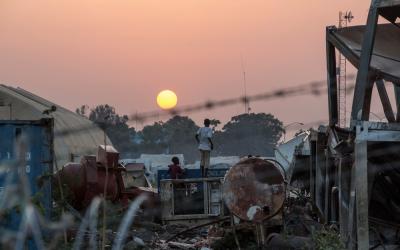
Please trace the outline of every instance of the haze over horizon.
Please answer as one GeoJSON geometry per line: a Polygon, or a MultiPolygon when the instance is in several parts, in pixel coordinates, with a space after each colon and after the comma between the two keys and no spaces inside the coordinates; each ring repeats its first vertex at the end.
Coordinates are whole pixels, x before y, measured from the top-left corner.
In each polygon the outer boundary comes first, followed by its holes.
{"type": "MultiPolygon", "coordinates": [[[[75,0],[48,0],[22,1],[4,0],[0,5],[0,83],[23,88],[72,110],[83,104],[93,107],[99,104],[111,104],[119,114],[130,114],[158,109],[155,98],[162,89],[171,89],[178,95],[178,106],[243,95],[242,57],[247,79],[247,91],[249,95],[318,80],[326,80],[325,47],[325,26],[337,25],[339,11],[351,10],[355,18],[351,25],[365,24],[370,1],[352,0],[323,1],[319,0],[302,1],[222,0],[215,1],[175,0],[168,1],[156,0],[118,0],[114,1],[96,0],[79,1],[75,0]]],[[[253,112],[264,112],[273,114],[287,124],[295,121],[306,123],[328,118],[327,95],[290,98],[250,104],[253,112]]],[[[225,123],[232,116],[243,113],[243,104],[230,107],[190,114],[198,124],[205,117],[216,118],[225,123]]],[[[348,108],[352,102],[348,99],[348,108]]]]}

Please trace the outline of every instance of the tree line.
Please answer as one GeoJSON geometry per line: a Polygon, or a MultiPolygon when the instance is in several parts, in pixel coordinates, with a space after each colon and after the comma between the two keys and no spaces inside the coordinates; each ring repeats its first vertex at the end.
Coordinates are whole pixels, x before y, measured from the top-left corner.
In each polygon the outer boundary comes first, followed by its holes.
{"type": "MultiPolygon", "coordinates": [[[[177,115],[164,122],[160,121],[154,122],[153,124],[144,126],[142,130],[138,131],[128,123],[128,116],[116,113],[115,108],[107,104],[103,104],[91,109],[88,106],[84,105],[76,109],[76,113],[89,119],[105,130],[106,134],[123,158],[138,158],[142,153],[155,154],[184,154],[185,161],[189,163],[196,161],[198,158],[197,146],[194,135],[200,127],[190,117],[177,115]]],[[[215,147],[212,153],[213,156],[241,156],[252,155],[271,156],[276,145],[284,132],[283,123],[271,114],[259,113],[245,113],[233,117],[225,124],[221,128],[221,122],[216,119],[211,119],[211,126],[214,131],[214,135],[213,139],[215,147]]]]}

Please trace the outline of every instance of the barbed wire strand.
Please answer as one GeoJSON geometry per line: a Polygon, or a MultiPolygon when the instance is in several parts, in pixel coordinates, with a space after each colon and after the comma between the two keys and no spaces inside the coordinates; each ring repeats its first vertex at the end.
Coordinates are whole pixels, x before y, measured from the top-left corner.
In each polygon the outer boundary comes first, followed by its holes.
{"type": "MultiPolygon", "coordinates": [[[[297,96],[305,96],[310,95],[319,96],[327,93],[327,85],[325,80],[314,81],[298,85],[292,87],[284,88],[253,95],[235,97],[218,100],[209,100],[201,103],[179,107],[168,111],[162,111],[156,110],[145,112],[132,114],[128,116],[128,122],[144,122],[153,119],[157,119],[174,116],[176,115],[187,114],[229,106],[231,106],[240,103],[266,101],[283,98],[291,98],[297,96]]],[[[83,133],[93,128],[93,124],[89,126],[82,126],[82,127],[66,129],[55,132],[55,136],[60,136],[58,137],[66,136],[72,133],[83,133]]],[[[347,93],[351,93],[354,88],[354,84],[347,84],[347,93]]],[[[354,75],[349,75],[348,78],[350,80],[354,79],[354,75]]]]}

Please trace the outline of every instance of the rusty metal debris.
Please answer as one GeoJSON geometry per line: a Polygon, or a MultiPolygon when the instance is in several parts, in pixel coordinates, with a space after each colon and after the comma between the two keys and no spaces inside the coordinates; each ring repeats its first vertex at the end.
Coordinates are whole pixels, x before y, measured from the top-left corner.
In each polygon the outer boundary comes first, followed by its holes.
{"type": "Polygon", "coordinates": [[[267,160],[256,158],[249,158],[238,163],[229,170],[224,180],[223,191],[224,200],[231,213],[243,220],[248,221],[256,222],[260,223],[276,215],[282,208],[285,198],[285,185],[283,176],[279,169],[272,163],[267,160]]]}
{"type": "Polygon", "coordinates": [[[80,163],[68,163],[53,177],[56,183],[59,179],[63,187],[67,189],[70,195],[67,198],[69,203],[76,209],[81,210],[87,208],[93,199],[104,194],[107,199],[113,202],[119,202],[127,207],[129,200],[133,200],[141,194],[147,194],[148,200],[144,202],[144,206],[152,210],[159,206],[159,198],[157,193],[154,189],[147,187],[135,186],[125,181],[123,177],[126,169],[118,163],[119,157],[119,153],[111,146],[100,145],[97,156],[83,156],[80,163]]]}
{"type": "MultiPolygon", "coordinates": [[[[399,168],[400,134],[400,30],[397,21],[400,16],[400,0],[373,0],[370,7],[367,25],[342,28],[326,27],[328,83],[329,125],[300,133],[297,137],[276,147],[274,160],[250,157],[242,160],[227,171],[225,176],[219,175],[207,178],[189,178],[174,180],[166,178],[159,180],[159,193],[152,188],[144,173],[144,165],[123,166],[118,163],[119,154],[112,146],[99,146],[96,156],[88,155],[81,157],[80,163],[68,163],[53,176],[54,188],[60,188],[63,207],[74,211],[79,219],[96,218],[97,214],[91,211],[93,199],[98,209],[101,197],[125,209],[131,201],[145,193],[148,199],[137,214],[138,219],[127,238],[125,248],[148,247],[155,249],[192,249],[205,248],[226,249],[239,248],[245,244],[256,243],[260,248],[265,246],[274,249],[290,248],[323,249],[328,248],[368,249],[380,247],[399,247],[400,213],[400,172],[399,168]],[[350,124],[345,126],[339,123],[336,57],[338,51],[357,68],[357,73],[350,124]],[[376,85],[387,122],[374,122],[369,120],[372,90],[376,85]],[[384,81],[393,84],[396,114],[391,104],[384,81]],[[390,23],[378,24],[379,15],[386,18],[390,23]],[[88,216],[79,216],[88,208],[88,216]],[[152,216],[144,216],[150,211],[152,216]]],[[[24,163],[40,157],[40,175],[43,169],[53,172],[50,165],[54,162],[52,123],[14,122],[12,132],[6,131],[19,139],[21,135],[21,126],[31,127],[41,125],[48,138],[40,139],[46,151],[25,155],[24,163]]],[[[320,82],[252,96],[252,101],[314,92],[318,95],[323,88],[320,82]]],[[[237,103],[243,99],[234,98],[183,108],[172,113],[189,112],[237,103]]],[[[43,204],[46,213],[50,208],[50,183],[45,180],[43,204]]],[[[83,229],[79,239],[90,238],[91,245],[99,233],[95,224],[87,234],[83,229]]],[[[27,172],[33,190],[37,191],[32,179],[39,176],[31,174],[31,164],[23,167],[16,172],[27,172]]],[[[109,229],[102,245],[107,245],[117,237],[116,232],[109,229]]],[[[10,138],[8,148],[1,156],[10,160],[12,142],[10,138]]],[[[35,211],[29,194],[26,200],[28,211],[35,211]]],[[[144,119],[156,115],[150,113],[132,117],[132,119],[144,119]]],[[[64,232],[65,242],[74,234],[70,232],[64,232]]],[[[26,232],[35,230],[27,227],[26,232]]]]}

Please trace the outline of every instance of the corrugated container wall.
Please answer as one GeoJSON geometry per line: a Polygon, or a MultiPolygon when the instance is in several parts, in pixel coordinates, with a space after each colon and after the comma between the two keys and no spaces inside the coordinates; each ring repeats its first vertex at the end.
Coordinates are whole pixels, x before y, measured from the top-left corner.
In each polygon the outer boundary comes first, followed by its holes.
{"type": "MultiPolygon", "coordinates": [[[[43,119],[38,121],[0,121],[0,198],[1,210],[0,230],[5,229],[12,234],[20,233],[21,227],[30,221],[27,216],[31,211],[27,205],[29,200],[33,203],[37,213],[43,216],[45,220],[49,220],[51,215],[52,201],[51,181],[48,177],[53,168],[53,119],[43,119]]],[[[37,249],[36,245],[32,239],[25,242],[18,242],[25,245],[24,249],[32,250],[37,249]]],[[[5,248],[1,242],[0,249],[5,248]]]]}

